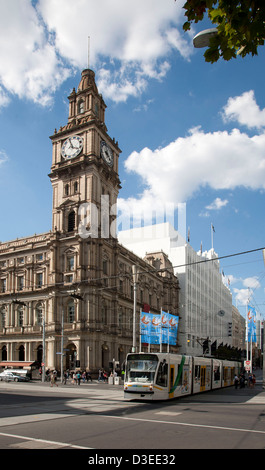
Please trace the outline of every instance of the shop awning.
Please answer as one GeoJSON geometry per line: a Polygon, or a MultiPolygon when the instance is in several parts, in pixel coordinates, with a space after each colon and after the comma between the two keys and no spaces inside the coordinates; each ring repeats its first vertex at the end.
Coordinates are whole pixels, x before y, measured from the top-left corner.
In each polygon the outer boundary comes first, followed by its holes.
{"type": "Polygon", "coordinates": [[[14,367],[18,368],[25,367],[29,367],[34,364],[35,361],[33,362],[16,361],[3,361],[1,362],[0,363],[0,367],[14,367]]]}

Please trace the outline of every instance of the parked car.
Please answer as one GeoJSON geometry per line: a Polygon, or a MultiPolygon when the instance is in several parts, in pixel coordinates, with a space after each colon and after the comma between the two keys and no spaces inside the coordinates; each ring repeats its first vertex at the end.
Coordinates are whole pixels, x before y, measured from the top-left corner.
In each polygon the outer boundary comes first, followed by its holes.
{"type": "Polygon", "coordinates": [[[20,382],[24,382],[29,380],[28,377],[19,375],[14,373],[10,371],[5,371],[1,373],[0,374],[0,381],[7,381],[7,382],[11,381],[20,382]]]}

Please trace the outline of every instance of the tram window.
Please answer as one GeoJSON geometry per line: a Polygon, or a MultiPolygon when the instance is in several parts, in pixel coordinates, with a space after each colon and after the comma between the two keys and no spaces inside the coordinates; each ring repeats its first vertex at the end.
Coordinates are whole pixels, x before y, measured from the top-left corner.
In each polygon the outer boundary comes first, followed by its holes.
{"type": "Polygon", "coordinates": [[[167,386],[168,378],[168,365],[167,363],[163,363],[161,362],[159,366],[156,383],[161,386],[165,387],[167,386]]]}
{"type": "Polygon", "coordinates": [[[129,382],[133,382],[152,383],[154,380],[157,365],[158,361],[154,360],[145,359],[139,358],[139,360],[133,360],[129,359],[127,363],[126,374],[126,378],[129,382]]]}
{"type": "Polygon", "coordinates": [[[219,366],[215,368],[214,371],[214,379],[215,381],[219,381],[220,379],[220,368],[219,366]]]}
{"type": "Polygon", "coordinates": [[[195,379],[199,379],[200,377],[200,367],[199,365],[195,365],[195,374],[194,372],[195,379]]]}

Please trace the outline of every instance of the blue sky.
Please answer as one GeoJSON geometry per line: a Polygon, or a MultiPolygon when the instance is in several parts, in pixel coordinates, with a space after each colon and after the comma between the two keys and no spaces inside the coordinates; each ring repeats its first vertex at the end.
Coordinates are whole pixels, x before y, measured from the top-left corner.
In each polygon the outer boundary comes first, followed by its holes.
{"type": "MultiPolygon", "coordinates": [[[[51,228],[52,191],[48,175],[51,164],[51,143],[49,136],[68,120],[68,94],[79,84],[81,71],[88,66],[88,36],[90,36],[90,66],[95,71],[97,85],[107,104],[106,122],[110,136],[116,138],[122,151],[119,168],[122,187],[120,194],[120,205],[138,211],[158,207],[159,202],[186,203],[187,228],[190,227],[190,242],[195,250],[211,248],[211,223],[215,226],[214,247],[219,257],[264,247],[265,129],[265,99],[264,90],[265,48],[260,48],[258,56],[211,64],[204,63],[203,50],[193,48],[192,37],[210,23],[197,24],[191,33],[182,33],[184,13],[181,0],[136,0],[132,2],[125,0],[34,0],[0,0],[0,193],[2,221],[0,232],[0,240],[4,241],[47,231],[51,228]]],[[[220,263],[225,275],[225,283],[229,277],[233,301],[244,316],[246,298],[249,287],[252,302],[264,316],[265,312],[264,287],[265,270],[261,251],[250,254],[226,259],[220,263]]]]}

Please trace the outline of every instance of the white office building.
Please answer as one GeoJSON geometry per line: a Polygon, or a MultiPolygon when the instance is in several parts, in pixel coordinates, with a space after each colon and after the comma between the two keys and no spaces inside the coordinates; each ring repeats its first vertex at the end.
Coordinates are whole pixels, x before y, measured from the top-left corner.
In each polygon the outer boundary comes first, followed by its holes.
{"type": "Polygon", "coordinates": [[[232,346],[232,295],[229,289],[224,285],[219,263],[218,256],[213,249],[203,252],[196,252],[169,223],[131,229],[119,233],[119,242],[139,256],[144,257],[146,253],[162,251],[167,254],[174,267],[174,272],[179,279],[180,291],[180,317],[178,341],[180,353],[191,355],[211,354],[220,344],[232,346]]]}

